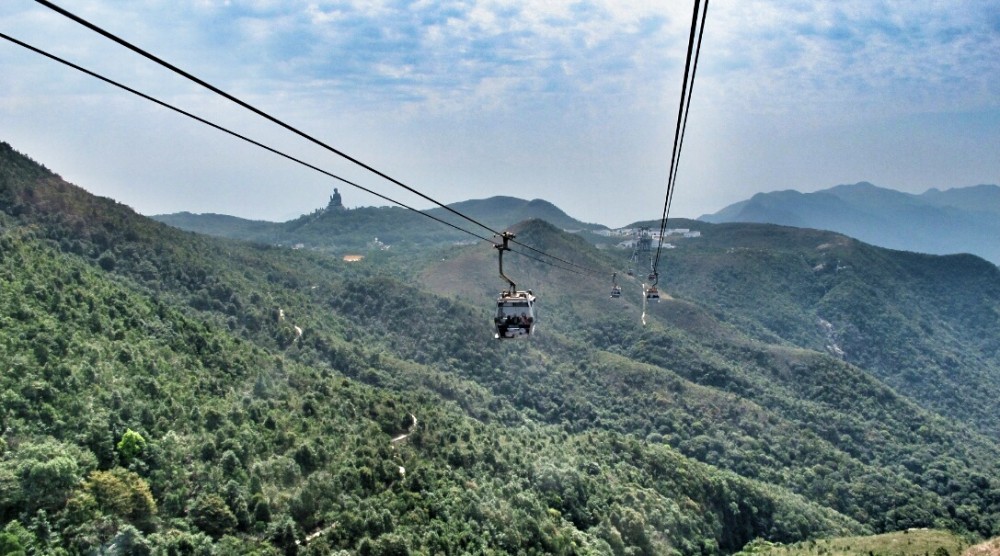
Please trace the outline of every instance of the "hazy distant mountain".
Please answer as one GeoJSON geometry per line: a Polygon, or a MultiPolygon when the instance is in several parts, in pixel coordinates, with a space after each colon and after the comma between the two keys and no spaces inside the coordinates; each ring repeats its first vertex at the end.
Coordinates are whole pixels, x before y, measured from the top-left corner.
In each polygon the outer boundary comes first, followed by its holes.
{"type": "Polygon", "coordinates": [[[836,231],[876,245],[897,249],[934,254],[973,253],[1000,265],[1000,185],[985,185],[945,190],[932,189],[920,195],[899,192],[863,182],[855,184],[838,186],[813,193],[802,193],[791,190],[757,194],[748,200],[733,204],[714,214],[700,216],[700,220],[714,223],[733,222],[768,223],[836,231]]]}
{"type": "Polygon", "coordinates": [[[951,206],[977,212],[988,212],[993,214],[1000,215],[1000,188],[996,185],[978,185],[969,187],[949,189],[942,191],[935,188],[927,191],[920,197],[930,202],[942,206],[951,206]]]}

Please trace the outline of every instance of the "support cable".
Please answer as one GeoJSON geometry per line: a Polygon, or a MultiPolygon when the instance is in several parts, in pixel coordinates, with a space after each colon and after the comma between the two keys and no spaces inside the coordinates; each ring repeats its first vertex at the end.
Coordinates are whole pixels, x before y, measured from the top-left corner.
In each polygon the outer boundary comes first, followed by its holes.
{"type": "MultiPolygon", "coordinates": [[[[81,17],[47,0],[34,0],[38,3],[58,13],[181,76],[219,95],[289,131],[414,194],[461,218],[498,236],[502,233],[440,202],[362,161],[337,149],[301,130],[172,64],[81,17]]],[[[596,271],[549,254],[518,241],[514,243],[539,254],[595,274],[601,274],[596,271]]]]}
{"type": "Polygon", "coordinates": [[[389,202],[427,217],[484,241],[492,243],[492,240],[427,213],[414,208],[323,169],[226,128],[125,85],[12,37],[0,31],[0,37],[13,43],[60,63],[168,109],[277,155],[380,198],[389,202]]]}
{"type": "Polygon", "coordinates": [[[680,100],[670,167],[668,173],[668,181],[660,227],[659,239],[653,266],[653,271],[655,276],[654,287],[658,281],[658,266],[668,219],[669,211],[672,201],[683,138],[686,129],[688,112],[693,89],[702,40],[709,1],[705,0],[699,26],[699,12],[700,0],[695,0],[688,46],[680,100]],[[694,63],[692,67],[692,52],[694,52],[694,63]]]}
{"type": "Polygon", "coordinates": [[[408,191],[496,235],[502,233],[428,196],[366,163],[333,147],[305,132],[213,85],[139,47],[81,17],[74,14],[47,0],[34,0],[38,3],[74,21],[179,75],[223,97],[297,135],[408,191]]]}
{"type": "MultiPolygon", "coordinates": [[[[437,217],[424,211],[419,210],[372,190],[283,152],[177,107],[123,84],[10,36],[0,31],[0,37],[10,42],[123,90],[208,126],[296,163],[408,210],[415,212],[454,229],[495,245],[492,240],[437,217]]],[[[531,255],[517,250],[509,249],[511,252],[574,274],[583,275],[581,272],[531,255]]]]}
{"type": "MultiPolygon", "coordinates": [[[[679,167],[679,159],[683,146],[687,123],[690,110],[691,99],[693,98],[694,80],[697,70],[700,56],[700,52],[708,6],[708,0],[705,0],[698,36],[698,41],[695,52],[694,61],[690,86],[688,92],[686,104],[684,111],[684,123],[681,131],[680,140],[677,153],[678,161],[670,178],[671,181],[675,186],[677,174],[679,167]]],[[[661,232],[660,245],[662,245],[662,238],[666,228],[667,222],[667,215],[671,205],[675,187],[671,187],[667,201],[667,211],[661,223],[661,232]]]]}

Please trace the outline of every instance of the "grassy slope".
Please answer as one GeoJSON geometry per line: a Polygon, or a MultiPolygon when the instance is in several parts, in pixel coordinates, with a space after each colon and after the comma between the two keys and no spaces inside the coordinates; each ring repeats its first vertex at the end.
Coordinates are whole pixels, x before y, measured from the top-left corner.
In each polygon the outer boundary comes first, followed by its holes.
{"type": "Polygon", "coordinates": [[[927,529],[911,529],[906,531],[870,536],[833,538],[782,545],[763,542],[755,542],[744,548],[740,555],[780,556],[817,555],[843,556],[890,555],[898,556],[957,555],[962,554],[968,545],[967,541],[956,535],[946,531],[927,529]]]}
{"type": "Polygon", "coordinates": [[[1000,553],[1000,538],[995,538],[968,548],[963,554],[965,556],[995,556],[1000,553]]]}

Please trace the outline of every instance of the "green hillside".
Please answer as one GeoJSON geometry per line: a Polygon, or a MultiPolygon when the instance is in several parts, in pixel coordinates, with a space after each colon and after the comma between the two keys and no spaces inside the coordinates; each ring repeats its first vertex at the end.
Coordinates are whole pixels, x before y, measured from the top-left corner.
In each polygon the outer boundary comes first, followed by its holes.
{"type": "Polygon", "coordinates": [[[767,343],[782,342],[827,353],[866,370],[896,390],[935,412],[968,423],[993,439],[1000,439],[1000,425],[994,416],[1000,411],[1000,339],[995,332],[1000,326],[1000,268],[970,255],[935,256],[879,249],[837,234],[766,225],[712,225],[698,241],[696,250],[689,241],[666,254],[663,271],[668,291],[710,305],[725,320],[767,343]]]}
{"type": "MultiPolygon", "coordinates": [[[[824,352],[821,332],[784,333],[731,292],[697,296],[671,282],[673,299],[648,308],[649,326],[641,326],[639,284],[625,279],[623,299],[610,301],[606,293],[619,258],[539,220],[517,225],[518,240],[607,274],[581,277],[512,253],[509,273],[539,295],[539,335],[531,341],[501,344],[491,339],[489,309],[500,286],[494,250],[482,245],[373,253],[361,263],[346,263],[318,252],[265,247],[181,232],[89,195],[3,145],[0,149],[0,379],[3,383],[0,461],[0,547],[36,552],[88,552],[104,546],[137,553],[435,554],[468,553],[653,554],[734,553],[755,538],[781,543],[929,526],[995,536],[1000,518],[999,448],[978,422],[947,415],[892,388],[867,369],[824,352]]],[[[724,268],[712,249],[722,235],[671,254],[669,273],[703,257],[724,268]]],[[[928,304],[925,318],[950,324],[960,345],[978,336],[928,304]]],[[[794,320],[815,310],[805,305],[776,312],[794,320]]],[[[903,289],[916,277],[896,273],[903,289]]]]}
{"type": "MultiPolygon", "coordinates": [[[[884,531],[947,519],[970,500],[989,508],[997,501],[995,442],[960,423],[946,421],[898,394],[870,374],[821,351],[797,348],[771,334],[769,342],[746,333],[737,314],[727,321],[716,317],[727,313],[680,299],[649,306],[651,325],[641,326],[639,288],[625,284],[624,307],[606,297],[605,284],[597,280],[546,281],[543,275],[560,271],[536,263],[524,265],[524,284],[540,284],[536,292],[553,314],[542,312],[542,327],[580,341],[567,350],[586,362],[573,376],[593,372],[587,380],[568,386],[564,375],[546,373],[535,378],[534,389],[545,386],[545,399],[567,400],[549,419],[557,422],[596,412],[603,426],[666,441],[690,456],[771,483],[786,486],[884,531]],[[617,358],[604,365],[585,358],[593,348],[617,358]],[[617,390],[622,382],[631,387],[617,390]]],[[[488,267],[489,254],[469,253],[478,262],[457,260],[436,268],[423,278],[426,283],[440,283],[445,275],[461,275],[470,289],[477,286],[471,269],[488,267]]],[[[558,249],[558,243],[534,238],[529,228],[518,238],[558,249]]],[[[576,248],[568,252],[581,253],[577,238],[559,235],[576,248]]],[[[484,269],[484,296],[492,279],[484,269]]],[[[973,529],[993,526],[974,521],[973,529]]]]}

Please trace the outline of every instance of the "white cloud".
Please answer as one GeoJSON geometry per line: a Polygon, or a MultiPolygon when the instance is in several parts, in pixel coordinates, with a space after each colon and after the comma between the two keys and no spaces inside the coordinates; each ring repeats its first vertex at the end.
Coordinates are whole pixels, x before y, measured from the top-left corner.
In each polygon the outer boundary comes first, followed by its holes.
{"type": "MultiPolygon", "coordinates": [[[[62,0],[60,4],[203,78],[380,165],[389,165],[419,186],[446,183],[482,184],[483,189],[430,191],[451,200],[490,194],[505,186],[588,211],[596,204],[576,199],[602,196],[610,182],[626,197],[655,203],[671,142],[691,10],[689,3],[642,0],[467,0],[414,2],[301,0],[138,0],[124,4],[107,0],[62,0]]],[[[740,200],[746,189],[723,192],[724,186],[763,189],[866,179],[912,180],[921,170],[939,185],[948,181],[942,165],[958,177],[985,174],[976,181],[998,181],[1000,169],[973,147],[957,126],[942,131],[942,121],[996,121],[1000,106],[1000,2],[751,0],[712,0],[678,190],[678,211],[697,192],[687,215],[714,210],[713,199],[740,200]],[[907,153],[937,152],[935,168],[907,153]],[[898,160],[880,169],[870,163],[891,151],[898,160]]],[[[285,140],[244,112],[91,33],[28,0],[0,2],[0,29],[144,90],[272,140],[285,140]]],[[[144,122],[93,116],[94,106],[114,107],[123,94],[8,44],[0,44],[0,65],[12,79],[0,80],[0,115],[40,146],[45,132],[27,128],[56,112],[87,122],[90,136],[138,134],[144,122]]],[[[997,133],[982,125],[964,134],[997,145],[997,133]]],[[[152,152],[170,152],[175,142],[166,135],[152,152]]],[[[640,210],[625,203],[608,202],[623,214],[640,210]]],[[[71,134],[85,135],[69,125],[62,146],[72,148],[71,134]]],[[[190,173],[210,162],[198,157],[190,173]]],[[[274,175],[269,167],[246,175],[274,175]]]]}
{"type": "MultiPolygon", "coordinates": [[[[1000,35],[970,3],[957,10],[953,3],[927,2],[859,2],[775,4],[758,1],[726,4],[713,13],[708,40],[713,56],[706,59],[706,75],[746,98],[740,109],[801,114],[816,117],[837,107],[862,118],[894,112],[966,109],[996,102],[996,95],[984,91],[983,81],[1000,72],[1000,57],[983,54],[1000,51],[1000,35]]],[[[730,106],[731,95],[711,93],[721,106],[730,106]]]]}

